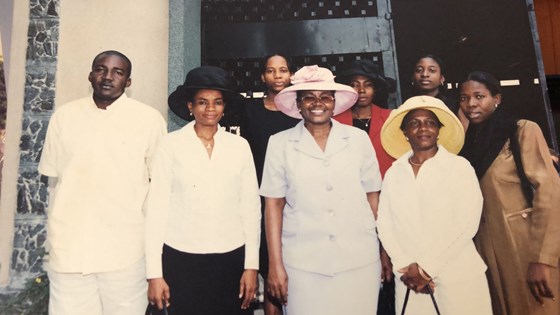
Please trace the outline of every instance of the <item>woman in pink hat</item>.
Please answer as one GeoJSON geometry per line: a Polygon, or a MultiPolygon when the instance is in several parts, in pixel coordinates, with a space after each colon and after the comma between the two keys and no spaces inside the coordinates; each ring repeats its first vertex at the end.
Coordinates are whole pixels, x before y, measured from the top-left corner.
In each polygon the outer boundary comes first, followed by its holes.
{"type": "Polygon", "coordinates": [[[351,87],[334,82],[334,77],[328,69],[307,65],[294,74],[291,79],[293,85],[281,91],[274,100],[281,112],[303,120],[294,127],[271,136],[267,150],[260,192],[266,199],[265,219],[269,256],[268,290],[272,296],[280,300],[285,306],[287,314],[325,315],[354,314],[375,314],[380,283],[381,267],[379,259],[379,244],[375,228],[375,217],[381,183],[381,178],[374,149],[367,135],[359,129],[338,123],[331,117],[350,108],[357,101],[357,94],[351,87]]]}

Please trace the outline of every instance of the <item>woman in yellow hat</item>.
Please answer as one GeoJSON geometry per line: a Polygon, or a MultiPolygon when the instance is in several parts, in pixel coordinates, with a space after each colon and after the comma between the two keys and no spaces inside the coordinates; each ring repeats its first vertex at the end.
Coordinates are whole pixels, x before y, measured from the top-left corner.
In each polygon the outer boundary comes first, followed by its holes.
{"type": "Polygon", "coordinates": [[[386,151],[397,159],[386,173],[380,198],[377,226],[380,239],[392,260],[394,269],[397,311],[399,315],[405,299],[407,288],[417,293],[410,295],[407,308],[414,314],[429,314],[436,313],[428,290],[433,290],[435,299],[442,314],[492,314],[489,294],[485,274],[486,266],[475,248],[472,238],[476,234],[482,208],[482,197],[475,173],[468,161],[455,154],[461,149],[464,139],[464,133],[460,122],[441,100],[427,96],[417,96],[411,98],[392,113],[382,128],[381,140],[386,151]]]}

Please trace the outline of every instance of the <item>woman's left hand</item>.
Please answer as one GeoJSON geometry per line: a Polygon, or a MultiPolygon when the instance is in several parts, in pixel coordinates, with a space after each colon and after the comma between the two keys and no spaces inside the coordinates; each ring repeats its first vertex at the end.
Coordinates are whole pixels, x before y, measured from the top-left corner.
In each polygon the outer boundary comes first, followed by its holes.
{"type": "Polygon", "coordinates": [[[244,298],[241,306],[242,309],[247,309],[250,305],[252,301],[256,298],[256,293],[258,288],[257,275],[257,270],[247,269],[243,272],[240,283],[239,299],[244,298]]]}
{"type": "Polygon", "coordinates": [[[381,282],[386,283],[391,282],[393,278],[393,266],[391,260],[389,256],[383,247],[381,247],[380,252],[380,257],[382,269],[381,272],[381,282]]]}
{"type": "MultiPolygon", "coordinates": [[[[427,290],[423,289],[427,286],[425,285],[431,284],[431,281],[426,279],[422,277],[419,271],[419,267],[417,263],[413,263],[397,271],[404,274],[399,278],[405,285],[416,292],[426,293],[427,290]]],[[[430,286],[432,289],[433,291],[433,286],[430,286]]]]}
{"type": "Polygon", "coordinates": [[[529,267],[527,273],[527,282],[530,290],[533,296],[538,303],[542,305],[544,304],[543,298],[548,298],[554,300],[555,298],[554,294],[551,289],[550,282],[550,268],[554,268],[545,264],[539,263],[529,263],[529,267]]]}

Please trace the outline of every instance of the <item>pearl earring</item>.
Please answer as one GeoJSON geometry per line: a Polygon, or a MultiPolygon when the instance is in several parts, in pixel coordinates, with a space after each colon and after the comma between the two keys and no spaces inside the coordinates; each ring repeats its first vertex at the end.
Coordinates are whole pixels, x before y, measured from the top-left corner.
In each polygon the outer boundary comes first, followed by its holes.
{"type": "Polygon", "coordinates": [[[193,113],[191,112],[188,114],[191,116],[193,116],[193,113]]]}
{"type": "Polygon", "coordinates": [[[407,137],[405,137],[406,141],[409,142],[409,138],[407,137]]]}
{"type": "Polygon", "coordinates": [[[495,105],[495,108],[499,107],[498,106],[497,102],[495,105]]]}

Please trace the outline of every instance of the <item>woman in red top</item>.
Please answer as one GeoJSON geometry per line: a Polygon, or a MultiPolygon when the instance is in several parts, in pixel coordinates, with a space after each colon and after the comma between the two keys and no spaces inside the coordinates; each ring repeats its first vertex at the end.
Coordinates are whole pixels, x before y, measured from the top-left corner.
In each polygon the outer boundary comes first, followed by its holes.
{"type": "Polygon", "coordinates": [[[336,82],[351,86],[359,95],[358,102],[350,109],[332,118],[344,124],[351,125],[366,131],[369,135],[375,150],[382,177],[395,159],[386,153],[381,144],[380,135],[381,128],[391,111],[390,109],[382,108],[375,104],[385,103],[386,100],[380,98],[386,98],[391,85],[381,72],[378,67],[372,60],[354,60],[347,68],[341,70],[337,75],[335,79],[336,82]]]}

